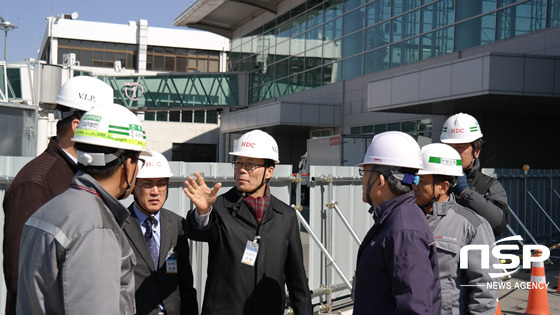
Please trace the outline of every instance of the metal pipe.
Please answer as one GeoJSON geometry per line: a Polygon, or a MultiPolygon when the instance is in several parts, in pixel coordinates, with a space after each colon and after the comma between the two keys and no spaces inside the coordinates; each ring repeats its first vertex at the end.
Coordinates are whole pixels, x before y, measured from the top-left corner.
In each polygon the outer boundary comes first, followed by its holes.
{"type": "Polygon", "coordinates": [[[321,175],[317,177],[311,177],[310,180],[316,182],[361,182],[362,177],[358,176],[345,176],[347,177],[339,176],[335,176],[335,177],[328,175],[321,175]]]}
{"type": "Polygon", "coordinates": [[[560,195],[556,190],[555,188],[552,189],[553,191],[560,200],[560,195]]]}
{"type": "Polygon", "coordinates": [[[308,232],[310,236],[311,236],[325,256],[329,259],[339,276],[340,276],[349,289],[351,292],[352,290],[352,286],[339,267],[332,257],[321,243],[311,228],[305,220],[299,211],[295,210],[294,210],[300,222],[308,232]]]}
{"type": "Polygon", "coordinates": [[[337,204],[333,199],[332,201],[332,207],[336,212],[339,216],[346,227],[349,231],[351,235],[357,243],[359,245],[357,246],[361,245],[361,241],[357,235],[352,228],[349,222],[348,222],[343,214],[337,205],[337,204]]]}
{"type": "MultiPolygon", "coordinates": [[[[235,182],[235,180],[234,176],[205,176],[202,174],[203,177],[206,182],[235,182]]],[[[292,176],[286,176],[282,177],[278,176],[271,176],[270,181],[286,182],[290,182],[294,180],[292,176]]],[[[170,182],[183,182],[187,180],[189,176],[194,176],[194,174],[189,174],[191,175],[179,176],[175,176],[170,178],[170,182]]]]}
{"type": "Polygon", "coordinates": [[[518,217],[510,206],[508,205],[509,210],[510,212],[514,217],[517,221],[518,223],[522,228],[529,236],[534,243],[538,245],[539,244],[534,238],[530,232],[529,232],[525,226],[518,217]]]}
{"type": "Polygon", "coordinates": [[[546,211],[540,204],[536,199],[531,193],[532,192],[528,191],[527,192],[529,195],[537,205],[539,208],[545,215],[556,228],[560,233],[560,229],[553,220],[546,212],[546,211]]]}
{"type": "MultiPolygon", "coordinates": [[[[513,231],[513,229],[509,226],[511,225],[507,224],[506,227],[510,232],[514,236],[519,234],[515,233],[515,231],[513,231]]],[[[518,241],[522,247],[523,245],[524,247],[524,244],[522,240],[518,240],[518,241]]]]}

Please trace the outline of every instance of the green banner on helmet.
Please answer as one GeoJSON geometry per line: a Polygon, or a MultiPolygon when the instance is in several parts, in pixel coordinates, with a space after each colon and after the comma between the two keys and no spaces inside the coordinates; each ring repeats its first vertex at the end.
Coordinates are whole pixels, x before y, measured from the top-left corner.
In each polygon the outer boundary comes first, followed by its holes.
{"type": "Polygon", "coordinates": [[[455,160],[457,159],[439,158],[441,157],[430,156],[428,162],[430,163],[446,165],[450,165],[454,166],[456,165],[461,166],[462,164],[462,160],[459,159],[455,160]]]}
{"type": "MultiPolygon", "coordinates": [[[[114,131],[109,130],[109,132],[95,131],[96,130],[77,129],[75,135],[76,136],[83,136],[92,137],[110,140],[128,144],[140,146],[145,149],[145,141],[143,140],[134,139],[129,137],[129,133],[120,132],[114,131]]],[[[145,140],[145,135],[143,137],[145,140]]]]}

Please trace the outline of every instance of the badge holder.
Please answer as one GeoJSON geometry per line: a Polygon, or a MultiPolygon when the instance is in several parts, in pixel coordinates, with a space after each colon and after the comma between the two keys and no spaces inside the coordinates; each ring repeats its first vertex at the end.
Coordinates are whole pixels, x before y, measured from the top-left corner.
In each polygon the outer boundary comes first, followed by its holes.
{"type": "Polygon", "coordinates": [[[176,274],[178,273],[178,269],[177,258],[176,254],[174,251],[174,247],[172,247],[167,254],[166,261],[166,270],[168,274],[176,274]]]}
{"type": "Polygon", "coordinates": [[[241,261],[242,263],[250,266],[254,266],[258,254],[259,248],[258,240],[260,239],[260,236],[255,236],[254,240],[252,241],[247,241],[247,244],[241,261]]]}

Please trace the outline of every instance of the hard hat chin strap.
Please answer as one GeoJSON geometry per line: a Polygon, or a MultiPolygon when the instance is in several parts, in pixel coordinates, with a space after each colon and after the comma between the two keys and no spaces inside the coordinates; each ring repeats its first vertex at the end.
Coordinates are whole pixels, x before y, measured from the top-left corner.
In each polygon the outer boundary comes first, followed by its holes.
{"type": "MultiPolygon", "coordinates": [[[[126,184],[127,182],[127,187],[122,195],[117,198],[118,200],[122,200],[123,199],[130,194],[130,190],[132,182],[135,180],[134,175],[130,182],[129,183],[128,178],[126,164],[126,159],[128,159],[128,158],[121,155],[121,161],[123,166],[125,178],[126,184]]],[[[136,172],[137,164],[136,164],[134,169],[134,173],[136,172]]]]}
{"type": "Polygon", "coordinates": [[[432,193],[433,197],[432,198],[429,202],[422,206],[419,207],[424,210],[427,207],[434,204],[439,198],[440,198],[441,194],[435,195],[435,182],[432,182],[432,193]]]}
{"type": "Polygon", "coordinates": [[[250,192],[249,192],[245,194],[249,196],[251,195],[260,189],[264,185],[269,181],[265,179],[266,172],[266,168],[265,170],[261,181],[261,183],[257,188],[250,192]]]}
{"type": "Polygon", "coordinates": [[[372,182],[370,183],[374,171],[372,170],[369,174],[368,183],[366,189],[366,199],[369,205],[373,206],[372,200],[371,199],[371,195],[370,191],[372,187],[376,182],[379,178],[381,175],[381,173],[377,173],[379,174],[377,178],[372,182]]]}

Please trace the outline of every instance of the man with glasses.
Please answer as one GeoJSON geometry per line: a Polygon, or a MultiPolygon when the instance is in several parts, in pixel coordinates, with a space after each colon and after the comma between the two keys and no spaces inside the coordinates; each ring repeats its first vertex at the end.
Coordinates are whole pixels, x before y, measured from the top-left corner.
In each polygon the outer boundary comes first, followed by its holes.
{"type": "Polygon", "coordinates": [[[128,197],[134,188],[140,153],[145,151],[146,136],[141,123],[134,113],[121,105],[111,104],[96,107],[84,114],[72,139],[76,144],[79,170],[72,180],[68,189],[39,208],[25,223],[22,233],[19,260],[19,278],[16,310],[18,314],[135,314],[134,289],[134,268],[136,257],[121,227],[131,214],[119,201],[128,197]]]}
{"type": "Polygon", "coordinates": [[[374,224],[364,238],[358,251],[354,289],[354,315],[371,314],[439,314],[441,302],[439,276],[436,249],[432,232],[422,211],[416,204],[412,185],[417,184],[418,178],[415,173],[423,167],[419,147],[415,140],[405,132],[389,131],[374,136],[362,163],[358,165],[362,176],[363,201],[371,205],[369,212],[373,214],[374,224]]]}
{"type": "Polygon", "coordinates": [[[153,156],[145,158],[144,166],[138,173],[135,187],[133,192],[134,203],[129,206],[131,216],[122,227],[133,249],[137,259],[137,264],[134,269],[136,288],[136,314],[198,315],[198,306],[196,296],[196,290],[193,286],[193,274],[189,259],[189,249],[188,240],[183,229],[184,218],[162,207],[168,198],[168,191],[169,179],[173,176],[168,161],[161,153],[150,151],[153,156]]]}
{"type": "Polygon", "coordinates": [[[273,175],[275,164],[279,163],[277,142],[268,134],[259,130],[254,130],[241,136],[230,154],[234,156],[234,166],[235,187],[224,194],[217,196],[221,183],[217,183],[211,190],[197,171],[196,180],[191,177],[185,183],[185,193],[197,207],[187,214],[187,235],[194,240],[208,242],[209,247],[208,270],[202,313],[207,315],[216,314],[255,314],[280,315],[284,314],[286,299],[285,286],[289,290],[290,305],[296,315],[304,314],[308,315],[312,314],[311,298],[304,266],[299,226],[294,210],[271,194],[268,182],[273,175]]]}

